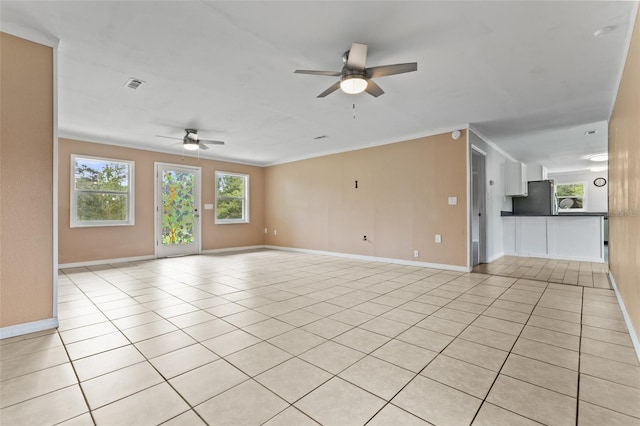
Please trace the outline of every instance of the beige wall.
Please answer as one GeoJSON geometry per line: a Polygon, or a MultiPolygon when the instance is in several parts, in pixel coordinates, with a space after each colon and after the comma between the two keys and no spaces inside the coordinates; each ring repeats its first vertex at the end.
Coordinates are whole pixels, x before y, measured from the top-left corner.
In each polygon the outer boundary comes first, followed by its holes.
{"type": "Polygon", "coordinates": [[[455,142],[448,133],[389,145],[321,157],[274,166],[267,168],[265,174],[266,215],[265,225],[270,229],[265,243],[270,245],[318,250],[460,266],[467,266],[466,169],[466,134],[455,142]],[[446,198],[450,196],[457,196],[457,206],[449,206],[446,198]],[[433,239],[436,233],[442,234],[442,244],[436,244],[433,239]],[[419,250],[419,258],[413,258],[413,250],[419,250]],[[365,234],[368,241],[362,241],[365,234]]]}
{"type": "Polygon", "coordinates": [[[243,173],[250,175],[250,224],[214,225],[214,210],[202,210],[202,250],[260,245],[264,244],[264,169],[260,167],[216,161],[87,142],[64,139],[59,140],[59,263],[63,264],[67,263],[154,255],[154,162],[199,166],[202,170],[202,204],[214,202],[214,177],[216,171],[243,173]],[[82,228],[70,228],[70,154],[89,155],[117,159],[135,161],[135,225],[129,226],[82,228]]]}
{"type": "Polygon", "coordinates": [[[0,33],[0,211],[0,327],[4,327],[53,318],[53,194],[53,142],[54,138],[53,109],[53,49],[48,47],[6,34],[0,33]]]}
{"type": "Polygon", "coordinates": [[[640,16],[638,14],[622,79],[617,96],[609,127],[609,266],[637,335],[640,339],[640,261],[640,16]]]}

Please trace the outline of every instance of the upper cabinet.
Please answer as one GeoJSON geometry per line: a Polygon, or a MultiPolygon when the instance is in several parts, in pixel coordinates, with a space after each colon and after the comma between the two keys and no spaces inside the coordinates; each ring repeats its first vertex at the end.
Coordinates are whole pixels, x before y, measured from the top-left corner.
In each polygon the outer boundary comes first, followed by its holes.
{"type": "Polygon", "coordinates": [[[527,165],[521,162],[515,162],[507,161],[505,169],[505,196],[528,196],[527,165]]]}

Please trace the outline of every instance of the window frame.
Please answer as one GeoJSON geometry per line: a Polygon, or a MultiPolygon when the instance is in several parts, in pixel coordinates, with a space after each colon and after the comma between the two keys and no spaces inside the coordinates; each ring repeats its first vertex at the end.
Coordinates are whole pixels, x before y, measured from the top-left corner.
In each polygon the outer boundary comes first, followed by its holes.
{"type": "Polygon", "coordinates": [[[249,201],[250,203],[249,189],[250,175],[246,174],[220,171],[216,171],[214,179],[215,204],[214,205],[215,224],[246,224],[250,223],[249,212],[249,201]],[[244,197],[220,197],[218,190],[218,181],[220,176],[227,176],[240,177],[244,179],[244,197]],[[238,199],[242,200],[243,208],[243,214],[241,219],[218,219],[218,201],[221,199],[237,200],[238,199]]]}
{"type": "Polygon", "coordinates": [[[70,159],[70,228],[77,228],[101,227],[120,226],[131,226],[135,225],[135,162],[130,160],[116,159],[89,155],[71,154],[70,159]],[[75,185],[76,181],[75,177],[76,161],[79,159],[125,164],[128,168],[128,188],[127,192],[113,191],[78,190],[75,185]],[[80,193],[107,193],[122,194],[126,195],[127,203],[127,219],[122,221],[118,220],[102,220],[80,221],[77,218],[77,198],[80,193]]]}
{"type": "Polygon", "coordinates": [[[587,210],[587,184],[584,182],[568,182],[564,183],[556,183],[555,186],[556,197],[558,205],[558,212],[582,212],[587,210]],[[580,196],[557,196],[559,186],[568,186],[570,185],[581,185],[583,194],[580,196]],[[567,198],[582,199],[582,208],[568,208],[564,209],[560,207],[561,198],[567,198]]]}

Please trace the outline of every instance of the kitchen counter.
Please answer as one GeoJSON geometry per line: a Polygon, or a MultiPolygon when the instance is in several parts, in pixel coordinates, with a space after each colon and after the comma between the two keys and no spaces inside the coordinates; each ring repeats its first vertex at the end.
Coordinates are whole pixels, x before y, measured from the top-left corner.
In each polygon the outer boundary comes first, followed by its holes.
{"type": "Polygon", "coordinates": [[[524,217],[564,217],[587,216],[599,216],[608,217],[608,212],[562,212],[557,215],[545,215],[523,214],[517,214],[517,215],[510,211],[501,211],[501,217],[511,217],[515,216],[524,217]]]}
{"type": "Polygon", "coordinates": [[[504,253],[508,255],[594,262],[604,263],[604,214],[566,214],[550,216],[512,215],[503,215],[503,233],[504,253]]]}

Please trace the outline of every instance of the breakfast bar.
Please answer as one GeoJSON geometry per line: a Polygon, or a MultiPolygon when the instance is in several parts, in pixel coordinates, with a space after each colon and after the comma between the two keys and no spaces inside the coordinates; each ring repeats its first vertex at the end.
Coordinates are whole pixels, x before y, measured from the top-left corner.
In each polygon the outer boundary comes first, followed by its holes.
{"type": "Polygon", "coordinates": [[[511,215],[507,212],[503,212],[503,242],[505,255],[571,260],[575,261],[604,262],[604,220],[605,214],[580,214],[544,216],[511,215]]]}

